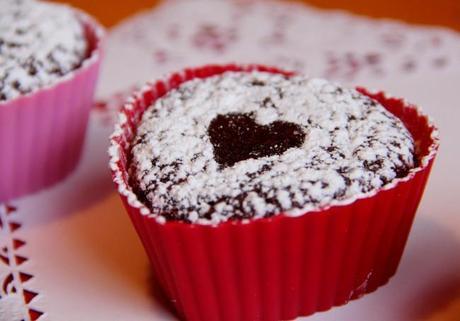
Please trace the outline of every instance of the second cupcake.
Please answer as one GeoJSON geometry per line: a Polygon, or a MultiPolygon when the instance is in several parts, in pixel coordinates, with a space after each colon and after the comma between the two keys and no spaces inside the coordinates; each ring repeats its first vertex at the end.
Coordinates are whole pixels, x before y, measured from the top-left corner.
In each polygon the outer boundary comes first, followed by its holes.
{"type": "Polygon", "coordinates": [[[39,190],[60,180],[68,174],[78,163],[82,147],[100,64],[103,30],[93,19],[79,11],[66,6],[31,0],[21,1],[3,1],[0,16],[0,144],[1,148],[0,167],[0,202],[8,200],[39,190]]]}

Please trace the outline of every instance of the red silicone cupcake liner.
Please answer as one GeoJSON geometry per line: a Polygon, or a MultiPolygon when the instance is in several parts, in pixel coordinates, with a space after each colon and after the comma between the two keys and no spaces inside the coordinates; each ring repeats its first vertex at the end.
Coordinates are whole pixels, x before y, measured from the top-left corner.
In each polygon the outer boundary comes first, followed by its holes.
{"type": "Polygon", "coordinates": [[[90,111],[92,106],[95,87],[98,76],[101,57],[101,43],[104,31],[94,20],[79,11],[75,12],[84,26],[90,48],[89,56],[83,63],[81,67],[66,75],[55,84],[6,102],[0,102],[0,144],[1,148],[0,165],[0,202],[5,201],[40,190],[57,182],[69,174],[76,166],[79,160],[83,144],[90,111]]]}
{"type": "Polygon", "coordinates": [[[113,177],[125,206],[149,256],[155,275],[181,317],[191,321],[271,321],[293,319],[344,304],[384,285],[396,271],[438,147],[437,131],[426,116],[416,108],[399,99],[389,98],[382,93],[372,94],[363,89],[357,90],[377,100],[404,122],[416,141],[419,164],[407,177],[395,180],[384,188],[361,197],[297,217],[282,215],[244,222],[227,222],[214,226],[190,224],[179,222],[165,222],[150,213],[136,197],[129,186],[127,173],[130,144],[143,111],[160,97],[183,82],[196,77],[209,77],[229,70],[236,71],[260,70],[290,74],[276,69],[257,65],[245,66],[228,65],[224,66],[207,66],[174,74],[165,80],[148,85],[125,105],[112,139],[111,162],[113,177]]]}

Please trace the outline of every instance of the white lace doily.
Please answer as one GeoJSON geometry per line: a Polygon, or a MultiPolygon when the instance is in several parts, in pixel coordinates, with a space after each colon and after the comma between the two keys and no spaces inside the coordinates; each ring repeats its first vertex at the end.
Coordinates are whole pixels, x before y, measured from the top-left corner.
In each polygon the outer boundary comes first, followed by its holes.
{"type": "Polygon", "coordinates": [[[460,80],[460,36],[446,29],[415,26],[384,20],[373,20],[336,11],[323,11],[297,4],[266,1],[171,0],[155,9],[130,18],[112,30],[107,43],[106,58],[99,88],[99,102],[95,105],[83,159],[77,171],[68,179],[52,189],[0,206],[0,321],[38,320],[43,321],[130,320],[143,321],[176,319],[161,304],[151,283],[147,259],[128,218],[113,188],[108,170],[106,149],[114,115],[126,95],[134,87],[167,72],[190,66],[219,62],[262,63],[297,70],[312,76],[324,77],[350,85],[357,85],[384,90],[418,104],[435,119],[441,130],[441,150],[412,231],[399,271],[389,284],[375,293],[342,307],[310,317],[308,321],[386,321],[390,320],[413,321],[418,320],[455,321],[460,302],[456,289],[460,288],[460,220],[457,203],[460,175],[457,124],[460,114],[458,91],[460,80]]]}

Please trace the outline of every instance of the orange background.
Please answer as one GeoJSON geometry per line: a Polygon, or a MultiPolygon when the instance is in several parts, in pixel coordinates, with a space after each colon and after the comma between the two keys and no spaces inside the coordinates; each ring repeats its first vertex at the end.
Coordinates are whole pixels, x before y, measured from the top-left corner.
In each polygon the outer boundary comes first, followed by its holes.
{"type": "MultiPolygon", "coordinates": [[[[376,17],[388,17],[415,23],[446,26],[460,31],[460,0],[307,0],[286,0],[305,2],[321,8],[336,8],[345,9],[360,14],[376,17]]],[[[124,18],[140,10],[149,8],[157,4],[162,0],[137,0],[125,1],[91,0],[55,0],[57,1],[69,3],[86,11],[94,16],[107,27],[114,25],[124,18]]],[[[460,321],[460,292],[454,290],[454,293],[438,293],[431,304],[437,306],[436,310],[419,321],[460,321]]],[[[103,206],[115,208],[120,208],[119,199],[114,196],[109,198],[103,206]]],[[[144,256],[140,246],[138,255],[144,256]]],[[[388,320],[392,321],[403,321],[401,320],[388,320]]],[[[111,220],[113,224],[113,216],[111,220]]]]}
{"type": "MultiPolygon", "coordinates": [[[[390,17],[415,23],[444,25],[460,31],[460,0],[290,0],[309,3],[315,6],[325,8],[339,8],[348,10],[357,13],[377,17],[390,17]]],[[[83,9],[96,17],[106,26],[112,26],[124,18],[142,9],[151,7],[162,0],[142,0],[120,1],[96,0],[68,0],[60,2],[66,2],[83,9]]]]}

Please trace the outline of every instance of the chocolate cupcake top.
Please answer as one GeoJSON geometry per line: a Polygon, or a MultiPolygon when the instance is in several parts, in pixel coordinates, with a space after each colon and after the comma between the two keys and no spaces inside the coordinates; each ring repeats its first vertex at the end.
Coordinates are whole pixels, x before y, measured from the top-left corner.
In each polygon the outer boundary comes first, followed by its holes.
{"type": "Polygon", "coordinates": [[[352,89],[346,89],[321,79],[312,79],[300,76],[289,77],[263,72],[228,72],[211,78],[188,81],[155,102],[144,114],[132,145],[130,167],[131,184],[137,196],[152,212],[165,219],[207,224],[215,224],[229,220],[268,217],[278,213],[294,216],[330,205],[335,201],[346,200],[382,187],[394,179],[405,176],[414,165],[414,142],[409,132],[399,120],[378,103],[352,89]]]}
{"type": "Polygon", "coordinates": [[[65,6],[30,0],[1,0],[0,21],[0,102],[9,100],[51,84],[74,69],[78,68],[87,56],[88,46],[83,27],[72,10],[65,6]]]}

